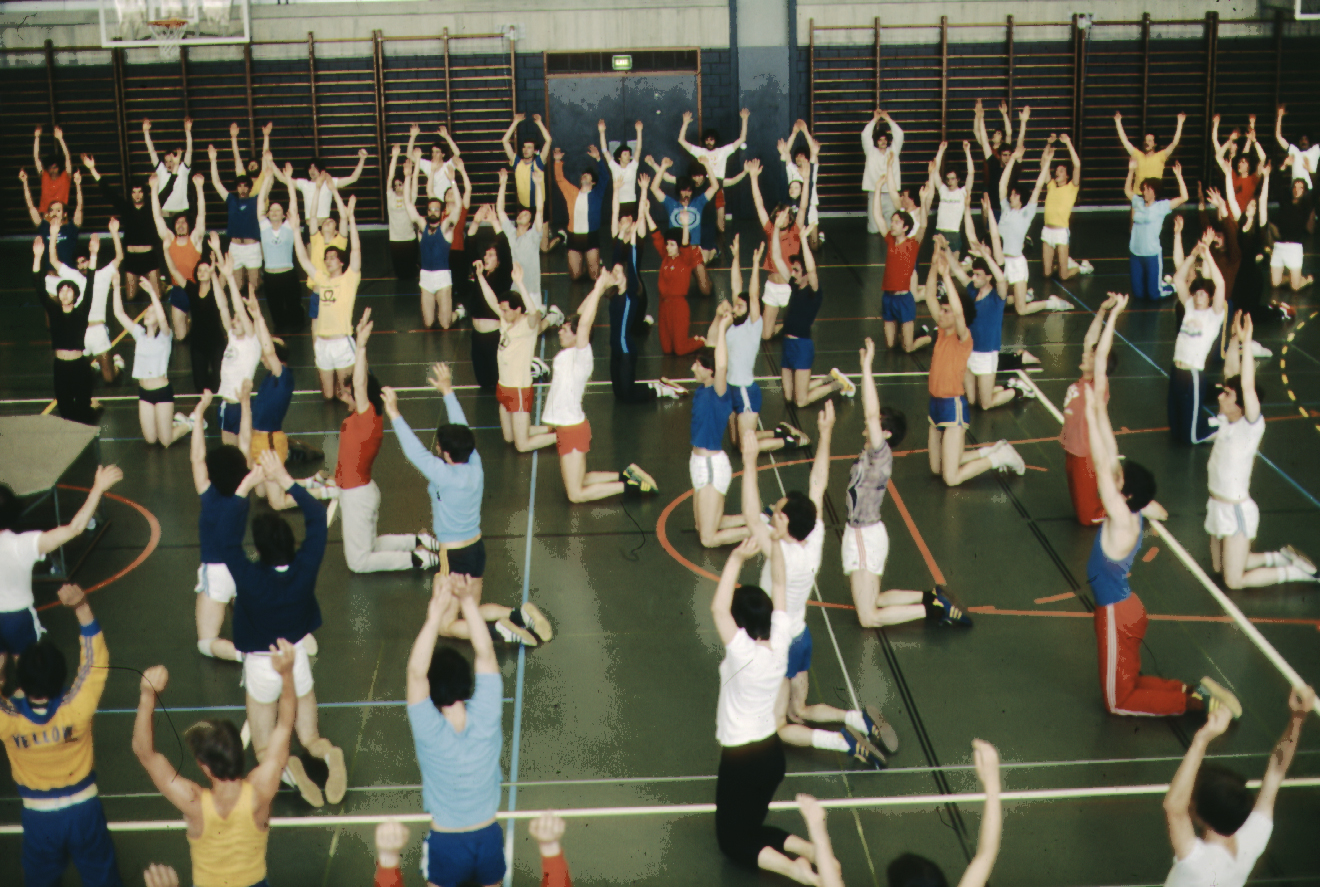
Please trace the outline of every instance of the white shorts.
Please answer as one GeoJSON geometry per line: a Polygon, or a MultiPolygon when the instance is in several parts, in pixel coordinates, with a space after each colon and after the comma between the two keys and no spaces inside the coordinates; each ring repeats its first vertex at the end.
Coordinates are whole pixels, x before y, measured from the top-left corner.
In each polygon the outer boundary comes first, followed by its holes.
{"type": "Polygon", "coordinates": [[[350,336],[340,337],[314,337],[314,346],[315,364],[318,370],[331,371],[350,368],[356,363],[356,348],[354,339],[350,336]]]}
{"type": "Polygon", "coordinates": [[[763,286],[762,301],[764,305],[783,307],[788,305],[791,294],[791,287],[786,283],[777,283],[766,281],[763,286]]]}
{"type": "Polygon", "coordinates": [[[1042,243],[1057,247],[1069,245],[1070,239],[1070,229],[1065,227],[1060,227],[1044,226],[1042,230],[1041,237],[1042,243]]]}
{"type": "Polygon", "coordinates": [[[239,244],[231,241],[229,251],[235,269],[243,268],[259,270],[263,267],[263,255],[260,241],[249,244],[239,244]]]}
{"type": "Polygon", "coordinates": [[[732,478],[732,468],[727,454],[722,452],[711,456],[691,455],[689,463],[690,475],[694,491],[709,485],[713,485],[721,495],[727,494],[732,478]]]}
{"type": "Polygon", "coordinates": [[[1227,503],[1211,497],[1207,503],[1207,513],[1204,529],[1208,535],[1218,538],[1225,538],[1240,534],[1244,535],[1250,540],[1256,537],[1259,524],[1260,513],[1257,504],[1250,498],[1235,504],[1227,503]]]}
{"type": "Polygon", "coordinates": [[[1003,270],[1007,283],[1012,284],[1027,281],[1029,276],[1027,261],[1024,256],[1006,256],[1003,270]]]}
{"type": "Polygon", "coordinates": [[[236,595],[236,587],[233,579],[226,565],[222,563],[199,564],[197,584],[195,588],[195,592],[204,594],[212,600],[222,604],[227,604],[233,600],[236,595]]]}
{"type": "Polygon", "coordinates": [[[85,332],[84,341],[84,354],[88,356],[98,356],[110,352],[112,345],[108,333],[108,326],[104,323],[89,324],[85,332]]]}
{"type": "Polygon", "coordinates": [[[1283,268],[1300,271],[1303,263],[1303,247],[1301,243],[1293,242],[1275,242],[1271,260],[1271,268],[1283,268]]]}
{"type": "Polygon", "coordinates": [[[967,362],[967,370],[975,376],[984,375],[992,375],[996,373],[999,359],[999,352],[982,352],[972,351],[967,362]]]}
{"type": "Polygon", "coordinates": [[[844,575],[848,575],[860,569],[878,576],[883,574],[889,548],[889,539],[885,525],[881,522],[861,527],[845,527],[842,541],[841,556],[844,575]]]}
{"type": "MultiPolygon", "coordinates": [[[[274,669],[270,653],[244,653],[242,683],[248,694],[258,703],[273,704],[279,700],[283,685],[282,676],[274,669]]],[[[293,675],[296,696],[303,697],[312,691],[314,684],[310,661],[301,639],[294,645],[295,653],[293,675]]]]}
{"type": "Polygon", "coordinates": [[[419,284],[421,289],[433,293],[438,292],[439,290],[452,287],[452,275],[450,270],[428,270],[422,269],[420,273],[419,284]]]}

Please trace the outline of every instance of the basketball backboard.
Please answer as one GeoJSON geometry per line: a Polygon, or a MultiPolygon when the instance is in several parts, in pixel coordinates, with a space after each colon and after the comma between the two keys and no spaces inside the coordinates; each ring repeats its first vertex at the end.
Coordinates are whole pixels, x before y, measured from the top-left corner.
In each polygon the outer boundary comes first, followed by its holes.
{"type": "Polygon", "coordinates": [[[162,50],[162,56],[176,55],[180,46],[248,43],[251,39],[249,0],[98,0],[102,46],[109,48],[126,47],[155,47],[162,50]]]}

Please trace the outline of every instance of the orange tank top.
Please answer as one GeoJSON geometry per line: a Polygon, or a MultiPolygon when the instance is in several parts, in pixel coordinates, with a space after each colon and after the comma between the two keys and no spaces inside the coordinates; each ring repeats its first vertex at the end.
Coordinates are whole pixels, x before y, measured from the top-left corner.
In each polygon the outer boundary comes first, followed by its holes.
{"type": "Polygon", "coordinates": [[[186,239],[181,245],[177,238],[172,238],[168,246],[172,262],[180,274],[190,281],[196,282],[195,269],[201,258],[200,252],[194,245],[191,238],[186,239]]]}
{"type": "Polygon", "coordinates": [[[928,380],[928,392],[933,397],[956,397],[965,395],[964,376],[968,360],[973,349],[973,340],[969,332],[965,340],[960,339],[956,332],[948,332],[940,328],[932,355],[928,380]]]}
{"type": "Polygon", "coordinates": [[[202,836],[195,839],[189,836],[195,887],[250,887],[264,880],[267,874],[266,855],[269,830],[258,828],[254,819],[252,786],[245,779],[237,802],[226,817],[221,817],[216,809],[211,789],[203,789],[201,801],[203,824],[202,836]]]}

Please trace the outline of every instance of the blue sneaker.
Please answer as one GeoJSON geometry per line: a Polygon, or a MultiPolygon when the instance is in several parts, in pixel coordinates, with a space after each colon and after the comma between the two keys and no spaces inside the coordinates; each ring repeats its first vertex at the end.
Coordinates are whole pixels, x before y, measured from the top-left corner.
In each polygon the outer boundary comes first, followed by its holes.
{"type": "Polygon", "coordinates": [[[876,707],[868,704],[864,708],[862,713],[870,738],[881,747],[888,754],[895,754],[898,749],[898,738],[895,730],[887,721],[876,707]]]}
{"type": "Polygon", "coordinates": [[[944,587],[937,585],[933,591],[925,593],[923,603],[926,610],[927,621],[933,621],[945,626],[954,625],[969,627],[973,624],[969,616],[942,593],[944,587]]]}
{"type": "Polygon", "coordinates": [[[884,769],[887,765],[885,757],[867,736],[849,726],[842,731],[845,740],[848,745],[850,755],[858,762],[876,769],[884,769]]]}

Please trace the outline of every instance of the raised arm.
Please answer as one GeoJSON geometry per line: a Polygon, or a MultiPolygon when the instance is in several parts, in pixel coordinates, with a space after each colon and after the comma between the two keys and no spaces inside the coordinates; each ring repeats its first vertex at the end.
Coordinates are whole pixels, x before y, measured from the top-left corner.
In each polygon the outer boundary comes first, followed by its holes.
{"type": "Polygon", "coordinates": [[[1068,149],[1073,169],[1071,181],[1071,184],[1080,187],[1082,164],[1073,142],[1069,135],[1065,133],[1060,136],[1060,140],[1068,149]]]}
{"type": "Polygon", "coordinates": [[[975,176],[975,166],[972,155],[970,141],[964,140],[963,145],[966,163],[966,176],[965,189],[969,196],[973,191],[975,176]]]}
{"type": "Polygon", "coordinates": [[[466,171],[466,165],[456,153],[452,161],[454,166],[457,170],[462,183],[461,198],[461,203],[464,208],[470,208],[471,204],[472,188],[472,183],[466,171]]]}
{"type": "MultiPolygon", "coordinates": [[[[242,176],[246,173],[239,146],[239,125],[235,122],[231,122],[229,130],[231,145],[231,152],[236,176],[242,176]]],[[[213,178],[219,178],[214,173],[213,171],[213,178]]]]}
{"type": "Polygon", "coordinates": [[[334,187],[342,188],[346,188],[354,184],[359,180],[364,169],[367,156],[367,152],[365,148],[361,148],[358,153],[358,160],[353,172],[347,177],[343,179],[335,179],[332,175],[331,180],[334,187]]]}
{"type": "Polygon", "coordinates": [[[346,207],[343,205],[337,189],[334,192],[336,201],[340,206],[341,217],[345,219],[347,225],[349,246],[351,252],[349,262],[349,270],[360,274],[362,258],[362,252],[359,232],[356,221],[355,214],[356,195],[351,196],[346,207]]]}
{"type": "Polygon", "coordinates": [[[1253,322],[1250,314],[1242,313],[1238,338],[1241,346],[1241,362],[1240,371],[1242,406],[1246,419],[1254,424],[1261,416],[1261,407],[1255,384],[1255,361],[1252,348],[1253,322]]]}
{"type": "Polygon", "coordinates": [[[147,669],[140,681],[140,694],[131,742],[132,750],[157,790],[183,814],[190,832],[202,828],[201,789],[196,783],[180,775],[171,761],[154,748],[154,715],[158,694],[164,691],[169,680],[166,666],[158,665],[147,669]]]}
{"type": "Polygon", "coordinates": [[[1315,691],[1309,685],[1292,689],[1289,700],[1290,716],[1288,724],[1270,756],[1270,762],[1262,779],[1254,811],[1272,819],[1273,808],[1277,793],[1296,752],[1300,737],[1301,728],[1309,713],[1315,709],[1316,701],[1315,691]]]}
{"type": "Polygon", "coordinates": [[[775,226],[768,237],[771,261],[777,273],[787,281],[791,276],[786,262],[782,254],[782,248],[779,235],[779,226],[786,218],[788,210],[782,210],[775,220],[775,226]]]}
{"type": "Polygon", "coordinates": [[[266,754],[259,764],[249,773],[247,780],[252,785],[256,802],[268,811],[268,804],[279,789],[282,775],[288,761],[297,707],[297,700],[293,677],[295,654],[294,647],[282,637],[270,649],[272,666],[282,679],[282,690],[279,697],[275,724],[267,740],[266,754]]]}
{"type": "Polygon", "coordinates": [[[29,186],[27,170],[20,168],[18,176],[21,183],[25,201],[30,220],[34,226],[40,226],[42,218],[34,201],[33,200],[29,186]]]}
{"type": "MultiPolygon", "coordinates": [[[[1019,125],[1015,151],[1020,154],[1025,151],[1025,139],[1027,126],[1031,111],[1029,105],[1024,105],[1019,114],[1019,125]]],[[[1011,126],[1006,130],[1006,134],[1011,130],[1011,126]]]]}
{"type": "MultiPolygon", "coordinates": [[[[116,274],[112,277],[111,286],[112,308],[113,314],[123,329],[129,329],[133,324],[133,320],[126,312],[123,305],[121,276],[116,274]]],[[[154,275],[145,275],[142,282],[145,286],[154,275]]]]}
{"type": "Polygon", "coordinates": [[[476,260],[474,264],[475,277],[481,290],[483,296],[487,304],[494,313],[499,316],[500,312],[498,299],[485,276],[485,266],[483,260],[476,260]]]}
{"type": "MultiPolygon", "coordinates": [[[[730,554],[723,570],[711,603],[711,610],[717,631],[722,643],[726,646],[731,643],[739,630],[731,611],[733,597],[744,562],[760,549],[755,537],[750,537],[741,542],[730,554]]],[[[761,523],[759,516],[756,522],[761,523]]]]}
{"type": "Polygon", "coordinates": [[[1118,137],[1121,144],[1125,150],[1131,157],[1135,158],[1140,156],[1140,152],[1133,146],[1128,137],[1123,126],[1121,112],[1115,112],[1114,117],[1115,124],[1118,137]]]}
{"type": "Polygon", "coordinates": [[[928,310],[933,318],[938,318],[940,309],[938,298],[938,283],[940,279],[940,269],[945,260],[945,250],[947,242],[943,235],[937,233],[933,239],[934,247],[929,267],[926,283],[922,289],[921,296],[927,303],[928,310]]]}
{"type": "Polygon", "coordinates": [[[600,273],[592,290],[579,306],[578,311],[578,320],[575,330],[574,348],[584,348],[590,345],[591,330],[603,295],[610,287],[618,282],[613,274],[600,273]]]}
{"type": "Polygon", "coordinates": [[[160,160],[151,137],[151,122],[149,118],[142,121],[142,128],[145,145],[149,158],[153,170],[160,165],[160,160]]]}
{"type": "Polygon", "coordinates": [[[684,111],[680,128],[677,138],[678,144],[691,154],[697,157],[698,147],[693,145],[688,141],[686,136],[688,128],[694,119],[691,111],[684,111]]]}
{"type": "Polygon", "coordinates": [[[74,208],[72,214],[72,221],[75,226],[81,228],[84,220],[84,202],[82,190],[82,175],[81,170],[73,170],[72,175],[74,198],[74,208]]]}
{"type": "MultiPolygon", "coordinates": [[[[1107,403],[1108,395],[1108,387],[1107,373],[1109,356],[1112,350],[1116,318],[1128,302],[1128,296],[1110,292],[1092,324],[1092,328],[1098,327],[1094,356],[1093,382],[1092,387],[1096,392],[1101,404],[1107,403]],[[1102,323],[1099,318],[1107,306],[1110,311],[1109,317],[1102,323]]],[[[1088,330],[1087,337],[1092,334],[1088,330]]]]}
{"type": "Polygon", "coordinates": [[[208,389],[204,389],[192,414],[192,431],[190,439],[190,462],[196,491],[200,496],[211,486],[206,463],[206,446],[204,432],[204,416],[212,401],[213,393],[208,389]]]}
{"type": "Polygon", "coordinates": [[[873,372],[875,349],[874,341],[867,336],[864,348],[859,349],[860,369],[860,383],[865,425],[872,450],[877,448],[884,437],[881,422],[881,407],[873,372]]]}
{"type": "Polygon", "coordinates": [[[99,504],[104,493],[123,478],[123,473],[116,465],[98,466],[94,481],[82,506],[75,514],[68,524],[42,532],[38,540],[38,550],[43,555],[54,551],[75,538],[86,530],[99,504]]]}
{"type": "Polygon", "coordinates": [[[759,182],[762,169],[759,159],[754,158],[745,162],[744,168],[751,178],[751,190],[754,204],[760,224],[763,227],[770,222],[770,218],[765,206],[759,182]]]}
{"type": "Polygon", "coordinates": [[[39,177],[45,168],[43,160],[41,156],[41,138],[43,130],[41,126],[37,126],[34,130],[33,153],[34,167],[39,177]]]}
{"type": "MultiPolygon", "coordinates": [[[[478,596],[481,589],[481,583],[464,574],[451,574],[448,578],[454,596],[459,599],[460,609],[464,619],[469,626],[484,627],[478,596]]],[[[485,630],[472,630],[470,640],[474,653],[474,673],[479,674],[499,674],[499,666],[490,632],[485,630]]]]}
{"type": "Polygon", "coordinates": [[[1111,525],[1118,531],[1134,531],[1133,517],[1114,477],[1114,463],[1110,453],[1116,449],[1116,443],[1112,439],[1112,430],[1107,419],[1107,411],[1092,388],[1085,391],[1088,427],[1098,491],[1111,525]]]}
{"type": "Polygon", "coordinates": [[[1137,195],[1135,189],[1135,177],[1137,165],[1137,161],[1135,157],[1131,157],[1128,164],[1128,169],[1124,184],[1124,193],[1126,198],[1130,203],[1137,195]]]}
{"type": "Polygon", "coordinates": [[[265,218],[269,207],[269,196],[276,176],[273,171],[273,166],[269,154],[263,154],[262,160],[263,170],[266,174],[262,177],[261,186],[258,192],[258,198],[257,211],[259,219],[265,218]]]}
{"type": "Polygon", "coordinates": [[[1179,196],[1169,200],[1170,209],[1175,209],[1185,203],[1188,199],[1188,190],[1182,174],[1182,169],[1180,161],[1173,164],[1173,171],[1179,187],[1179,196]]]}
{"type": "Polygon", "coordinates": [[[193,121],[190,117],[185,117],[183,122],[184,126],[185,140],[185,150],[181,165],[191,171],[193,164],[193,154],[194,148],[192,131],[193,121]]]}
{"type": "Polygon", "coordinates": [[[1163,152],[1166,157],[1171,155],[1176,149],[1180,142],[1187,115],[1184,113],[1178,113],[1177,118],[1175,133],[1170,143],[1163,152]]]}
{"type": "Polygon", "coordinates": [[[512,143],[512,140],[519,124],[525,119],[525,115],[521,114],[514,114],[513,118],[509,126],[501,138],[501,144],[503,148],[507,159],[510,165],[517,163],[517,155],[512,143]]]}
{"type": "Polygon", "coordinates": [[[1227,708],[1221,707],[1208,715],[1205,723],[1196,731],[1179,767],[1170,783],[1163,801],[1163,808],[1171,844],[1176,858],[1180,860],[1186,858],[1195,847],[1197,838],[1191,814],[1193,795],[1198,773],[1210,742],[1224,733],[1231,721],[1231,713],[1227,708]]]}
{"type": "Polygon", "coordinates": [[[973,759],[976,771],[986,796],[984,804],[976,853],[958,883],[958,887],[984,887],[988,880],[996,860],[1002,835],[1002,810],[1000,798],[1000,779],[998,754],[995,748],[987,742],[978,739],[973,741],[973,759]]]}
{"type": "Polygon", "coordinates": [[[543,138],[543,145],[539,156],[543,165],[549,162],[551,154],[552,137],[539,114],[533,114],[533,122],[540,132],[543,138]]]}
{"type": "Polygon", "coordinates": [[[946,258],[943,269],[943,279],[948,297],[948,304],[955,317],[955,330],[960,340],[965,340],[969,334],[962,305],[962,300],[949,275],[950,268],[959,264],[950,257],[946,246],[946,258]]]}
{"type": "Polygon", "coordinates": [[[447,126],[441,125],[438,129],[438,134],[444,139],[450,150],[451,154],[451,160],[461,157],[461,151],[449,132],[447,126]]]}
{"type": "Polygon", "coordinates": [[[818,515],[823,513],[823,498],[828,484],[830,457],[830,446],[835,419],[833,399],[827,399],[818,414],[817,422],[818,428],[818,442],[809,477],[808,496],[816,506],[818,515]]]}
{"type": "Polygon", "coordinates": [[[204,191],[204,177],[200,174],[195,174],[192,178],[196,193],[197,214],[191,237],[196,248],[200,251],[202,243],[207,231],[206,220],[206,201],[204,191]]]}
{"type": "MultiPolygon", "coordinates": [[[[218,152],[216,148],[213,144],[208,144],[208,153],[210,164],[211,181],[217,193],[222,201],[227,201],[229,193],[222,183],[218,169],[218,152]]],[[[237,136],[234,136],[235,146],[237,142],[237,136]]],[[[239,175],[244,174],[240,171],[239,175]]]]}
{"type": "Polygon", "coordinates": [[[998,185],[998,193],[1001,206],[1007,206],[1009,201],[1007,196],[1008,186],[1012,179],[1013,170],[1020,159],[1022,159],[1021,155],[1014,151],[1011,155],[1008,161],[1004,166],[998,185]]]}
{"type": "Polygon", "coordinates": [[[992,149],[988,134],[985,127],[983,100],[977,97],[974,108],[973,134],[983,151],[984,159],[989,159],[992,155],[992,149]]]}
{"type": "MultiPolygon", "coordinates": [[[[426,617],[412,647],[406,668],[406,702],[411,705],[428,700],[431,696],[428,672],[444,615],[451,606],[453,598],[451,587],[451,574],[438,573],[434,575],[432,593],[428,606],[426,617]]],[[[480,619],[475,624],[482,624],[480,619]]]]}
{"type": "Polygon", "coordinates": [[[727,332],[732,320],[731,312],[726,312],[716,319],[716,336],[714,362],[714,387],[717,395],[723,397],[727,390],[728,349],[727,344],[727,332]]]}
{"type": "MultiPolygon", "coordinates": [[[[748,291],[748,301],[749,321],[754,323],[762,317],[761,305],[761,282],[760,278],[762,271],[761,267],[765,249],[764,240],[757,247],[753,254],[750,272],[750,281],[748,291]]],[[[737,248],[738,238],[735,234],[734,247],[737,248]]]]}

